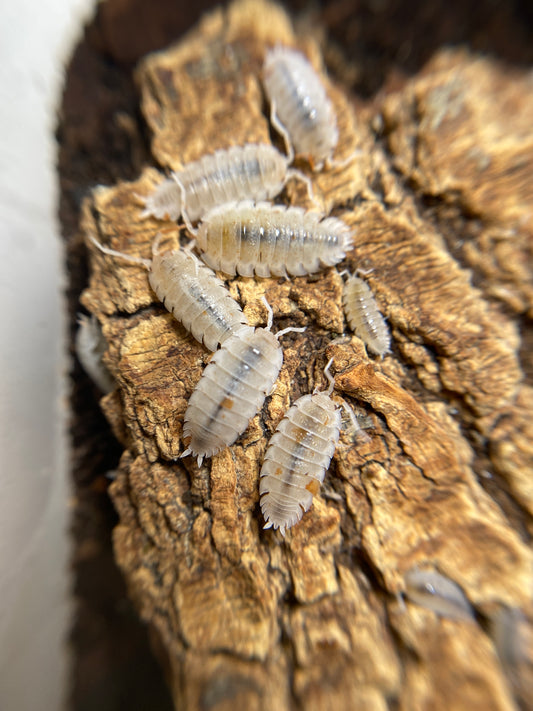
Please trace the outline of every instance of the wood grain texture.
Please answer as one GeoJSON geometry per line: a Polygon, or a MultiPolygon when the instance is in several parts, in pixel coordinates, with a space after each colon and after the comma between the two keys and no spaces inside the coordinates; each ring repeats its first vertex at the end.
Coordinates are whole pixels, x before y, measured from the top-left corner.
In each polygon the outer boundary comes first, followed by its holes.
{"type": "MultiPolygon", "coordinates": [[[[276,390],[236,443],[198,468],[193,459],[179,460],[185,406],[211,355],[156,301],[144,269],[118,262],[89,246],[92,277],[81,301],[101,321],[108,346],[104,361],[118,382],[118,391],[103,398],[103,408],[125,448],[112,496],[121,520],[115,531],[115,553],[140,614],[156,631],[167,654],[172,689],[177,709],[328,709],[465,709],[510,710],[531,697],[532,648],[521,647],[521,674],[512,679],[490,624],[506,609],[519,610],[525,630],[531,630],[533,577],[530,543],[533,527],[532,441],[533,399],[521,321],[531,314],[532,263],[526,259],[532,244],[530,181],[521,170],[533,160],[529,133],[533,89],[525,74],[508,72],[494,60],[446,49],[403,86],[355,114],[349,96],[333,81],[331,93],[339,124],[339,159],[360,148],[360,157],[341,169],[311,175],[318,198],[354,229],[355,243],[344,264],[351,271],[362,268],[392,331],[392,352],[379,362],[368,357],[359,338],[343,334],[342,279],[333,269],[293,280],[232,278],[226,282],[252,325],[266,325],[264,294],[274,310],[275,331],[291,324],[308,330],[283,338],[284,362],[276,390]],[[285,536],[263,531],[257,483],[267,441],[292,401],[324,382],[322,368],[333,356],[337,393],[370,421],[369,442],[354,442],[344,433],[322,488],[309,512],[285,536]],[[433,567],[460,585],[479,617],[473,622],[447,620],[402,598],[405,573],[417,566],[433,567]]],[[[211,14],[178,45],[145,59],[137,73],[144,115],[151,129],[153,161],[171,170],[227,145],[269,141],[269,128],[259,78],[265,50],[278,42],[305,49],[309,57],[320,57],[314,39],[294,35],[289,19],[279,8],[259,2],[239,2],[211,14]]],[[[163,248],[184,241],[176,225],[138,217],[143,207],[136,196],[150,192],[156,172],[148,167],[137,181],[96,190],[84,206],[82,227],[111,248],[148,258],[155,233],[164,231],[163,248]]],[[[292,183],[283,195],[288,203],[305,205],[305,188],[292,183]]]]}

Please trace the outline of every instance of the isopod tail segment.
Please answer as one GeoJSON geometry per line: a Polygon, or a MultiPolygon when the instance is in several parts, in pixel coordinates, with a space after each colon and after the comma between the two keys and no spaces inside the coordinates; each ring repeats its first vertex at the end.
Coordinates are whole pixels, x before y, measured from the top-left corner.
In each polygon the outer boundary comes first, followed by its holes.
{"type": "Polygon", "coordinates": [[[186,191],[184,186],[175,172],[172,177],[176,182],[178,186],[180,191],[181,209],[181,214],[183,218],[185,225],[190,233],[195,237],[198,235],[198,229],[194,228],[189,217],[188,212],[186,208],[186,191]]]}
{"type": "MultiPolygon", "coordinates": [[[[273,324],[273,310],[265,296],[260,299],[267,309],[268,315],[266,330],[270,332],[273,324]]],[[[306,327],[288,327],[281,330],[276,333],[275,336],[279,341],[279,338],[291,332],[305,332],[306,327]]]]}

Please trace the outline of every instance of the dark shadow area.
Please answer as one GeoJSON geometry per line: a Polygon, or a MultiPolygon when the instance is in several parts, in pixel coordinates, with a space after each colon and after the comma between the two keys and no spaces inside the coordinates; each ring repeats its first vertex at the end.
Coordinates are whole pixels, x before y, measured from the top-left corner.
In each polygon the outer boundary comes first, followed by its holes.
{"type": "Polygon", "coordinates": [[[419,0],[340,0],[324,4],[321,16],[328,29],[328,37],[340,45],[348,61],[356,66],[357,72],[351,90],[368,99],[383,88],[396,87],[402,79],[418,72],[439,47],[463,45],[474,51],[489,55],[511,64],[526,66],[533,62],[533,47],[531,43],[533,19],[533,5],[526,0],[497,0],[489,1],[463,0],[437,0],[430,2],[419,0]]]}

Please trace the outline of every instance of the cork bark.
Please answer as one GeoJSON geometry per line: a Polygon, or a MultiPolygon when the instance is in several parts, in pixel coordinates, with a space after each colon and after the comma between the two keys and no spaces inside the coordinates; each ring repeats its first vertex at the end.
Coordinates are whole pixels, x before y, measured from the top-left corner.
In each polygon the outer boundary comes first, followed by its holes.
{"type": "MultiPolygon", "coordinates": [[[[87,239],[92,277],[81,303],[100,320],[108,346],[104,359],[118,387],[100,403],[125,451],[111,493],[120,521],[114,532],[115,554],[141,617],[150,625],[164,651],[175,705],[179,709],[358,709],[512,709],[527,706],[532,690],[532,532],[533,369],[527,334],[533,314],[533,182],[533,91],[530,75],[462,50],[440,50],[418,75],[366,106],[325,74],[320,44],[311,34],[296,34],[288,16],[277,6],[246,0],[212,12],[177,45],[144,59],[137,71],[142,113],[150,129],[153,164],[168,172],[223,147],[280,140],[270,126],[260,76],[266,49],[278,43],[304,50],[320,74],[336,110],[340,139],[334,158],[345,165],[314,174],[303,156],[295,164],[312,177],[315,194],[324,211],[340,217],[354,229],[355,245],[342,266],[363,272],[393,332],[392,352],[382,360],[371,357],[345,324],[342,308],[342,276],[334,269],[294,279],[225,279],[253,326],[267,324],[263,295],[273,307],[275,331],[290,325],[307,327],[283,338],[284,362],[275,391],[235,444],[198,467],[193,458],[180,459],[183,418],[187,402],[211,356],[155,298],[143,267],[100,253],[87,239]],[[344,430],[324,484],[308,514],[285,536],[264,529],[258,502],[258,476],[268,439],[292,402],[324,383],[323,367],[332,356],[336,400],[348,403],[365,424],[367,442],[344,430]],[[416,567],[435,569],[461,586],[477,615],[471,622],[447,619],[404,598],[406,573],[416,567]]],[[[96,189],[83,206],[82,229],[113,249],[148,259],[155,234],[163,232],[163,248],[185,244],[189,238],[179,225],[140,216],[143,201],[161,178],[152,165],[134,181],[96,189]]],[[[278,201],[311,207],[302,184],[291,180],[278,201]]]]}

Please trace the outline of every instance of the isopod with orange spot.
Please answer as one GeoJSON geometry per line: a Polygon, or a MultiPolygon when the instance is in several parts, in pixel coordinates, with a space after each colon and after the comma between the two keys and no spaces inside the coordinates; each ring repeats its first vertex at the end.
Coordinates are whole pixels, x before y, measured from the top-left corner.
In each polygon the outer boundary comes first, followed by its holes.
{"type": "Polygon", "coordinates": [[[341,424],[341,411],[331,397],[335,381],[328,371],[333,359],[329,360],[324,372],[330,384],[327,391],[315,391],[298,399],[287,412],[269,442],[260,474],[260,504],[266,523],[264,527],[278,529],[284,537],[286,530],[296,524],[310,507],[314,497],[319,491],[339,439],[341,424]]]}
{"type": "Polygon", "coordinates": [[[291,331],[302,331],[306,329],[290,327],[273,334],[270,330],[272,323],[272,311],[268,304],[269,318],[267,328],[254,328],[245,325],[224,342],[207,366],[190,398],[184,419],[183,438],[186,449],[181,456],[195,455],[199,466],[205,457],[210,457],[232,444],[246,429],[250,421],[261,408],[266,397],[272,391],[283,362],[283,354],[278,338],[291,331]]]}

